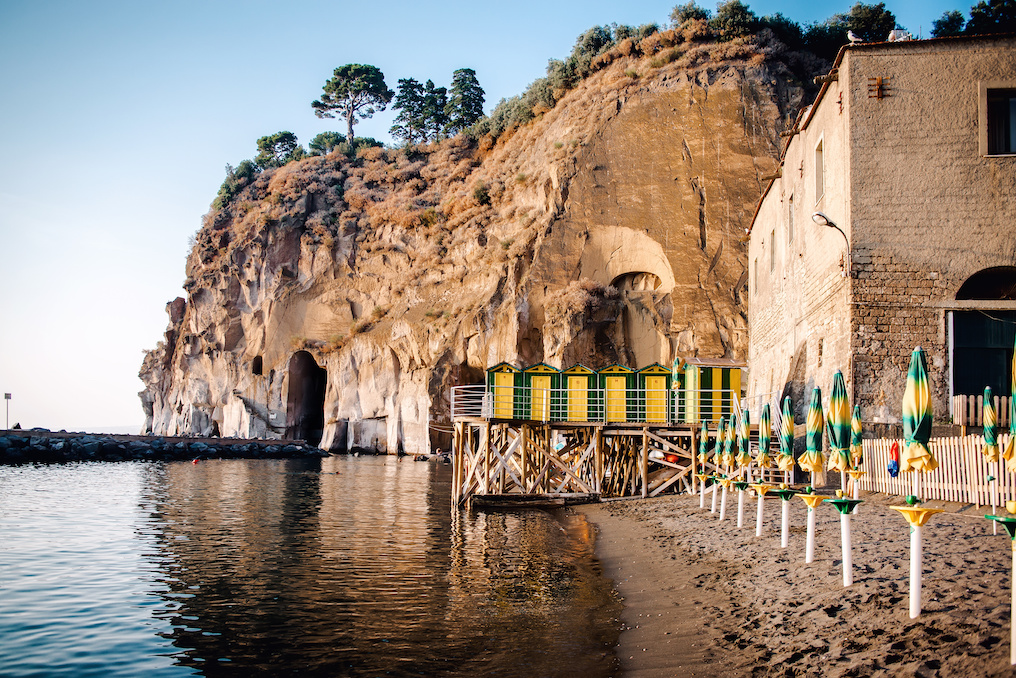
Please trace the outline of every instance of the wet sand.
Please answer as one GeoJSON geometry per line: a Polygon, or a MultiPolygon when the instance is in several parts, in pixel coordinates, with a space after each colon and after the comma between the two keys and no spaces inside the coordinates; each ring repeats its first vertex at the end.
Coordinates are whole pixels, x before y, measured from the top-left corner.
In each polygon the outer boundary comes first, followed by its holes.
{"type": "Polygon", "coordinates": [[[854,676],[1016,676],[1009,662],[1011,546],[1004,529],[993,537],[991,523],[982,517],[991,508],[931,501],[923,506],[948,510],[931,518],[923,530],[924,558],[923,614],[915,620],[909,619],[909,526],[889,505],[901,503],[899,498],[870,493],[851,523],[855,583],[846,589],[842,584],[839,516],[831,506],[818,507],[815,562],[804,565],[806,511],[801,500],[792,500],[790,547],[780,549],[780,499],[766,498],[763,536],[755,537],[755,500],[746,496],[744,528],[736,528],[737,494],[732,492],[725,522],[698,505],[698,498],[685,495],[604,503],[579,508],[598,526],[597,554],[625,604],[619,652],[625,676],[820,676],[827,678],[854,676]]]}

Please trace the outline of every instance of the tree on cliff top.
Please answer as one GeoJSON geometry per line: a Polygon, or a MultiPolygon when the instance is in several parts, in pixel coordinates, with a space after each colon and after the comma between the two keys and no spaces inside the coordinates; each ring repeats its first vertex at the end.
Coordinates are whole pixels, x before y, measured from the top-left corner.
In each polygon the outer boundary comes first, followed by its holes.
{"type": "Polygon", "coordinates": [[[274,134],[261,137],[257,141],[258,155],[253,159],[257,166],[261,169],[283,166],[289,162],[300,159],[306,156],[306,152],[298,143],[296,135],[288,131],[282,131],[274,134]]]}
{"type": "Polygon", "coordinates": [[[454,71],[452,81],[451,89],[446,108],[446,112],[448,116],[448,132],[452,135],[456,134],[467,128],[483,117],[483,109],[485,92],[480,85],[473,69],[464,68],[454,71]]]}
{"type": "Polygon", "coordinates": [[[426,139],[424,112],[425,108],[424,89],[422,84],[414,78],[405,78],[398,81],[398,94],[394,97],[393,108],[399,111],[390,130],[393,137],[410,144],[418,143],[426,139]]]}
{"type": "Polygon", "coordinates": [[[386,85],[382,71],[373,65],[349,64],[335,69],[332,78],[327,81],[323,87],[324,93],[319,100],[312,102],[312,107],[319,118],[334,118],[336,112],[346,119],[347,125],[347,139],[354,139],[353,128],[356,119],[368,119],[378,110],[384,110],[395,94],[386,85]]]}

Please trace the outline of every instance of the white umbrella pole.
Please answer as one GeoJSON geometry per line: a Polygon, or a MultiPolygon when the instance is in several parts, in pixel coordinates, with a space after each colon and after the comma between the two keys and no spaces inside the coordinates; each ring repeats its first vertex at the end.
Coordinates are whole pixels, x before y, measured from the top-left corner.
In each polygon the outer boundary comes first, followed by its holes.
{"type": "Polygon", "coordinates": [[[738,490],[738,508],[737,527],[739,528],[743,527],[744,517],[744,490],[738,490]]]}
{"type": "Polygon", "coordinates": [[[919,494],[919,486],[920,488],[919,479],[919,471],[913,470],[910,472],[913,473],[913,478],[912,493],[914,497],[920,499],[919,494]]]}
{"type": "Polygon", "coordinates": [[[699,493],[700,501],[699,508],[704,510],[705,504],[705,483],[703,480],[699,480],[699,493]]]}
{"type": "Polygon", "coordinates": [[[843,584],[845,588],[853,584],[852,567],[852,551],[850,529],[850,512],[840,514],[841,539],[841,543],[843,570],[843,584]]]}
{"type": "Polygon", "coordinates": [[[846,474],[844,470],[840,470],[841,482],[841,488],[845,497],[847,491],[846,478],[846,474]]]}
{"type": "MultiPolygon", "coordinates": [[[[996,509],[997,497],[997,479],[999,468],[998,461],[994,462],[995,470],[993,477],[991,491],[991,497],[992,515],[997,515],[996,509]]],[[[993,535],[997,535],[997,530],[998,522],[993,520],[992,522],[993,526],[993,535]]]]}
{"type": "Polygon", "coordinates": [[[725,519],[725,515],[727,502],[727,495],[728,493],[726,484],[723,484],[720,507],[719,521],[723,521],[725,519]]]}
{"type": "Polygon", "coordinates": [[[714,477],[714,481],[712,485],[712,493],[711,510],[710,508],[711,513],[716,513],[717,509],[717,483],[714,477]]]}
{"type": "Polygon", "coordinates": [[[781,510],[781,548],[787,548],[789,544],[789,501],[783,500],[781,510]]]}
{"type": "Polygon", "coordinates": [[[921,527],[911,527],[911,534],[910,582],[910,606],[909,615],[911,619],[917,618],[921,613],[922,606],[921,601],[922,575],[922,540],[921,527]]]}
{"type": "MultiPolygon", "coordinates": [[[[852,489],[852,498],[859,501],[859,486],[860,478],[856,477],[852,479],[853,486],[852,489]]],[[[855,515],[857,515],[859,511],[859,504],[853,508],[852,513],[855,515]]]]}
{"type": "Polygon", "coordinates": [[[807,564],[812,563],[814,559],[815,541],[815,513],[813,508],[809,507],[807,511],[807,528],[806,551],[805,563],[807,564]]]}
{"type": "Polygon", "coordinates": [[[756,530],[756,537],[760,537],[762,533],[763,516],[764,494],[759,493],[757,507],[756,530]]]}

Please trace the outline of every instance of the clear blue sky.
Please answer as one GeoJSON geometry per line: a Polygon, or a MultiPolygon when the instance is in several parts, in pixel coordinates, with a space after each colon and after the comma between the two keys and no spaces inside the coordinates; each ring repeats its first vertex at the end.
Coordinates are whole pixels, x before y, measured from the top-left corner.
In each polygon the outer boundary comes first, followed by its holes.
{"type": "MultiPolygon", "coordinates": [[[[487,93],[487,110],[544,74],[547,59],[567,56],[578,34],[596,24],[666,22],[674,2],[628,1],[401,2],[180,0],[176,2],[8,0],[0,6],[0,391],[12,393],[9,423],[69,430],[101,430],[142,425],[138,372],[144,350],[155,346],[166,327],[165,303],[181,295],[188,237],[196,231],[224,176],[224,166],[255,156],[255,139],[284,129],[296,133],[303,145],[322,130],[344,130],[341,121],[317,120],[309,106],[335,67],[352,61],[381,67],[391,88],[404,76],[447,85],[455,68],[473,67],[487,93]]],[[[967,2],[889,0],[886,5],[915,36],[948,9],[969,10],[967,2]]],[[[749,2],[759,16],[779,11],[803,24],[848,10],[852,2],[749,2]]],[[[389,141],[390,110],[357,126],[357,134],[389,141]]]]}

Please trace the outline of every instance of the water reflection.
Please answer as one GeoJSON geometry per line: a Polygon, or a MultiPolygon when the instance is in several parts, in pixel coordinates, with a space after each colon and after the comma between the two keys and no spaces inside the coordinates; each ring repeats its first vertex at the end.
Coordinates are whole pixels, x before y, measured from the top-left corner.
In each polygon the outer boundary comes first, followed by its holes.
{"type": "MultiPolygon", "coordinates": [[[[87,478],[101,496],[109,491],[105,468],[126,467],[133,486],[110,511],[118,515],[137,560],[135,568],[110,568],[104,587],[136,590],[129,605],[146,620],[147,640],[134,652],[119,646],[116,664],[107,663],[108,675],[136,675],[142,666],[168,673],[214,676],[253,675],[314,675],[608,676],[617,674],[616,645],[620,607],[594,564],[592,530],[581,516],[568,513],[450,514],[450,469],[446,466],[384,458],[337,457],[318,461],[288,460],[106,465],[87,478]]],[[[11,530],[3,491],[5,469],[0,469],[0,530],[11,530]]],[[[58,481],[75,485],[68,493],[82,492],[80,475],[70,471],[58,481]]],[[[62,660],[69,670],[84,660],[71,656],[62,660]]],[[[54,645],[50,658],[67,651],[54,645]]],[[[4,587],[9,575],[0,559],[4,587]]],[[[0,612],[0,635],[7,629],[0,612]]],[[[34,520],[27,509],[25,528],[34,520]]],[[[24,667],[11,675],[32,673],[24,667]]],[[[122,633],[112,625],[105,632],[122,633]]]]}

